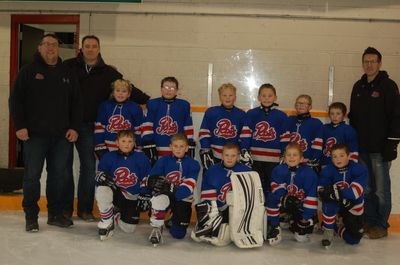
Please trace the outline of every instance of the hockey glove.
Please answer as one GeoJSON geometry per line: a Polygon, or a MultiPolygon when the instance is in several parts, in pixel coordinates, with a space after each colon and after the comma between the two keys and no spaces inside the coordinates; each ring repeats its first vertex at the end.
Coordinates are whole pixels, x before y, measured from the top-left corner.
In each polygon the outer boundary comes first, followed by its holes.
{"type": "Polygon", "coordinates": [[[382,154],[383,161],[388,162],[389,162],[396,159],[397,157],[397,148],[399,141],[393,140],[387,140],[386,145],[385,143],[384,148],[382,154]]]}
{"type": "Polygon", "coordinates": [[[295,232],[296,232],[300,235],[304,235],[313,233],[314,223],[312,219],[308,219],[310,220],[298,220],[296,224],[295,232]]]}
{"type": "Polygon", "coordinates": [[[147,211],[151,209],[151,206],[150,199],[153,197],[149,194],[139,194],[138,197],[137,208],[139,212],[142,212],[147,211]]]}
{"type": "Polygon", "coordinates": [[[340,202],[342,201],[340,192],[337,186],[338,185],[329,185],[331,186],[326,186],[321,189],[318,190],[318,194],[321,200],[321,201],[326,202],[333,201],[340,202]]]}
{"type": "Polygon", "coordinates": [[[253,163],[253,160],[250,153],[246,149],[242,149],[241,152],[240,158],[240,162],[246,165],[251,168],[253,163]]]}
{"type": "Polygon", "coordinates": [[[202,167],[207,170],[210,167],[215,164],[214,157],[211,149],[200,149],[200,153],[199,153],[201,161],[202,167]]]}
{"type": "Polygon", "coordinates": [[[106,172],[100,171],[96,174],[95,179],[96,181],[99,186],[107,186],[115,190],[117,189],[115,181],[113,177],[109,174],[106,172]]]}
{"type": "Polygon", "coordinates": [[[108,152],[108,148],[104,145],[100,146],[95,147],[94,152],[97,159],[98,160],[100,160],[102,156],[108,152]]]}
{"type": "Polygon", "coordinates": [[[195,158],[195,154],[196,142],[192,140],[189,140],[189,146],[187,154],[192,158],[195,158]]]}
{"type": "Polygon", "coordinates": [[[312,169],[313,169],[316,174],[319,175],[320,171],[321,171],[321,167],[319,159],[311,159],[313,160],[308,160],[307,162],[307,166],[308,166],[312,169]]]}
{"type": "Polygon", "coordinates": [[[152,191],[153,195],[165,194],[168,195],[172,192],[173,192],[173,185],[169,183],[167,179],[163,176],[150,176],[147,181],[147,187],[152,191]]]}
{"type": "Polygon", "coordinates": [[[281,201],[281,205],[283,208],[288,214],[295,215],[301,208],[303,204],[303,203],[301,200],[294,196],[290,195],[286,195],[282,197],[281,201]]]}
{"type": "Polygon", "coordinates": [[[146,142],[148,143],[144,143],[142,149],[143,153],[148,157],[151,162],[152,165],[154,165],[158,158],[156,146],[154,142],[146,142]]]}

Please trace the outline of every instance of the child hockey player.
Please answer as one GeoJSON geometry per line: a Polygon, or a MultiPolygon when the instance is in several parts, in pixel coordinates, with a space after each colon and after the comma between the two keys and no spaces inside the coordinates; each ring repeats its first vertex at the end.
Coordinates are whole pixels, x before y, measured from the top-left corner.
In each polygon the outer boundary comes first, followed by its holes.
{"type": "Polygon", "coordinates": [[[147,113],[143,127],[143,151],[151,160],[153,164],[159,157],[171,154],[170,143],[170,137],[175,134],[179,133],[183,133],[187,136],[190,145],[189,148],[190,154],[193,158],[195,145],[193,138],[194,133],[190,105],[190,103],[185,100],[176,98],[179,87],[178,80],[174,77],[166,77],[161,80],[161,97],[149,100],[147,103],[147,113]]]}
{"type": "Polygon", "coordinates": [[[347,244],[358,244],[362,238],[363,229],[364,197],[363,192],[366,185],[368,176],[367,169],[361,164],[351,161],[351,154],[347,146],[343,144],[338,144],[333,146],[330,150],[333,164],[329,164],[321,171],[318,188],[318,194],[322,202],[324,237],[323,235],[322,245],[327,248],[331,246],[335,231],[347,244]],[[343,224],[337,227],[336,222],[337,214],[341,215],[343,224]]]}
{"type": "Polygon", "coordinates": [[[309,237],[312,233],[316,218],[317,208],[317,199],[316,195],[317,187],[317,177],[315,172],[309,167],[302,164],[303,156],[302,149],[297,143],[289,143],[286,148],[284,154],[284,164],[279,165],[273,169],[271,180],[271,192],[267,200],[267,213],[268,217],[267,240],[270,245],[277,245],[281,240],[281,229],[279,225],[279,221],[280,207],[286,212],[289,218],[290,229],[294,234],[294,238],[299,242],[305,242],[309,240],[309,237]]]}
{"type": "MultiPolygon", "coordinates": [[[[243,125],[245,112],[242,110],[234,106],[236,99],[236,87],[229,83],[223,84],[218,88],[219,97],[221,104],[220,106],[215,106],[208,109],[205,113],[200,129],[199,135],[200,147],[201,145],[200,154],[201,162],[204,169],[208,169],[212,165],[221,161],[221,157],[223,145],[228,142],[239,143],[239,138],[243,125]]],[[[243,158],[249,162],[251,158],[248,153],[244,153],[243,158]]]]}
{"type": "Polygon", "coordinates": [[[124,130],[118,132],[116,142],[119,150],[106,153],[101,159],[98,166],[98,171],[96,175],[96,189],[95,196],[100,213],[101,219],[98,225],[100,239],[103,240],[109,237],[113,234],[114,226],[114,218],[121,229],[125,232],[130,233],[134,231],[135,227],[139,220],[139,211],[137,207],[139,193],[145,193],[146,189],[140,188],[141,181],[149,174],[151,167],[148,158],[141,152],[134,151],[135,141],[135,136],[133,131],[124,130]]]}
{"type": "Polygon", "coordinates": [[[231,183],[230,176],[232,172],[246,172],[251,170],[249,167],[239,162],[240,156],[240,150],[238,145],[232,143],[228,143],[223,146],[222,153],[222,161],[212,166],[206,171],[202,181],[201,194],[201,200],[202,202],[196,205],[197,219],[197,224],[191,235],[192,239],[198,242],[204,241],[209,242],[214,245],[221,246],[227,245],[231,242],[229,232],[229,219],[228,206],[226,202],[227,193],[231,190],[231,183]]]}
{"type": "Polygon", "coordinates": [[[189,147],[189,143],[187,137],[183,134],[176,134],[171,137],[171,142],[170,147],[173,153],[160,158],[153,167],[147,180],[147,187],[152,191],[153,195],[151,199],[151,212],[150,223],[153,228],[149,239],[152,244],[156,245],[162,242],[162,231],[167,210],[171,209],[172,216],[169,231],[172,236],[177,239],[181,239],[185,237],[187,228],[190,222],[192,210],[193,194],[200,169],[200,166],[198,162],[186,154],[189,147]]]}
{"type": "Polygon", "coordinates": [[[253,162],[252,168],[259,173],[265,196],[267,199],[267,194],[270,188],[270,180],[272,169],[278,165],[281,154],[282,145],[281,140],[281,135],[285,132],[284,127],[287,117],[285,113],[275,108],[278,106],[275,102],[277,99],[276,90],[274,86],[270,84],[264,84],[259,88],[258,95],[258,99],[262,105],[248,111],[245,116],[245,125],[244,125],[240,136],[242,148],[250,151],[253,162]]]}
{"type": "Polygon", "coordinates": [[[324,144],[323,153],[323,157],[321,163],[322,166],[332,163],[330,152],[331,147],[336,144],[346,144],[350,151],[350,159],[358,163],[358,144],[357,135],[355,131],[351,126],[346,124],[344,120],[347,110],[346,105],[341,102],[333,102],[329,107],[329,115],[331,122],[323,125],[323,140],[324,144]]]}
{"type": "Polygon", "coordinates": [[[95,125],[95,153],[99,159],[107,152],[117,150],[118,148],[115,141],[117,136],[117,133],[122,130],[134,130],[136,137],[136,146],[139,146],[141,142],[141,128],[143,121],[143,113],[141,107],[137,104],[129,100],[132,88],[131,84],[128,80],[118,79],[112,83],[112,98],[104,102],[99,106],[97,118],[95,125]]]}
{"type": "Polygon", "coordinates": [[[322,155],[323,139],[322,141],[323,133],[323,126],[320,120],[311,117],[310,112],[312,108],[312,98],[308,95],[299,95],[296,100],[295,107],[297,116],[291,116],[289,117],[285,126],[286,130],[282,137],[282,143],[288,143],[290,142],[299,144],[304,155],[304,162],[317,172],[320,170],[320,160],[322,155]]]}

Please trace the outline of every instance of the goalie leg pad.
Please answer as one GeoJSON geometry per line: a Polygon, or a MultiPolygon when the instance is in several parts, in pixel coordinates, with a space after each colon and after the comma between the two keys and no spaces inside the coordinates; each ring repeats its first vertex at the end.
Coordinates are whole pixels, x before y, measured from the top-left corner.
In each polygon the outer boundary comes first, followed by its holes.
{"type": "Polygon", "coordinates": [[[168,196],[164,194],[159,194],[161,195],[153,196],[153,197],[150,201],[152,206],[151,210],[150,225],[154,227],[162,227],[164,224],[165,217],[167,209],[170,203],[169,197],[168,196]]]}
{"type": "Polygon", "coordinates": [[[124,231],[126,233],[133,233],[135,231],[136,225],[137,224],[130,224],[125,222],[121,219],[119,220],[118,221],[118,225],[122,231],[124,231]]]}
{"type": "Polygon", "coordinates": [[[197,223],[195,227],[194,232],[196,237],[205,236],[210,237],[213,233],[217,233],[218,229],[222,222],[223,218],[219,212],[215,201],[205,201],[196,205],[197,219],[197,223]]]}

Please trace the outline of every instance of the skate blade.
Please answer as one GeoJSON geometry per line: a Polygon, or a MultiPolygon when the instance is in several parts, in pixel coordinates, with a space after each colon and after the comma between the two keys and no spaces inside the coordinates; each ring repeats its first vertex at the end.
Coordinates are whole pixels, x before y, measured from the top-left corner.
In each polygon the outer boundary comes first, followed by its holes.
{"type": "Polygon", "coordinates": [[[100,235],[100,240],[103,241],[104,241],[113,236],[114,232],[112,231],[111,231],[106,235],[100,235]]]}

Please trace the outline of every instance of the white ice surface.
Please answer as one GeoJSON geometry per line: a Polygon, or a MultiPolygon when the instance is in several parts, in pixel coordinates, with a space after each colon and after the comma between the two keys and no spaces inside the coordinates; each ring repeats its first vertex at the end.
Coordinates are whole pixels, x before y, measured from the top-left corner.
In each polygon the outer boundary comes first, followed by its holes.
{"type": "Polygon", "coordinates": [[[362,239],[359,246],[349,246],[336,237],[332,249],[326,250],[320,247],[321,235],[314,234],[310,243],[303,244],[295,242],[289,232],[284,232],[282,243],[274,248],[264,244],[262,248],[250,249],[239,249],[232,244],[226,247],[216,247],[203,243],[194,243],[187,234],[185,240],[175,240],[169,235],[168,231],[164,231],[165,244],[154,247],[146,240],[151,230],[150,226],[144,222],[138,226],[134,234],[126,234],[117,228],[113,237],[102,242],[98,239],[96,223],[86,223],[78,219],[74,219],[74,226],[70,228],[60,228],[46,225],[47,216],[42,215],[39,219],[40,231],[36,233],[28,233],[24,231],[25,224],[23,212],[0,212],[0,265],[14,265],[18,264],[41,265],[56,265],[83,264],[87,265],[120,264],[144,265],[151,264],[158,265],[179,264],[188,265],[259,265],[373,265],[400,264],[400,234],[390,234],[388,238],[377,240],[362,239]]]}

